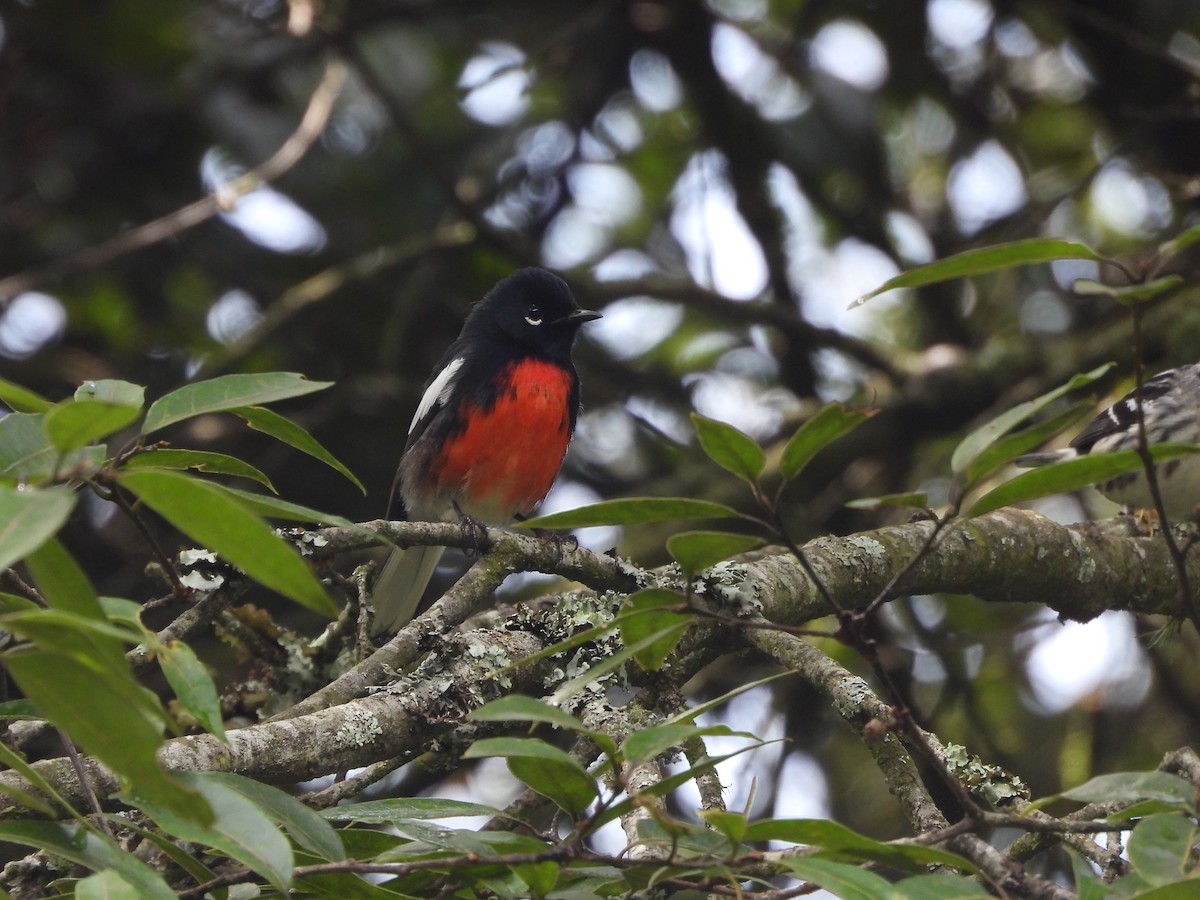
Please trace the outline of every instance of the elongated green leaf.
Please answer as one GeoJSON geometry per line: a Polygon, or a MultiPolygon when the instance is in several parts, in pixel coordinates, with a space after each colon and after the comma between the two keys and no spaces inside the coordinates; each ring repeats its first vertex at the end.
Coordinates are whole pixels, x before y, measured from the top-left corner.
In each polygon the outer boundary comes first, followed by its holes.
{"type": "Polygon", "coordinates": [[[737,732],[724,725],[716,725],[703,727],[691,724],[675,723],[666,723],[642,728],[629,735],[622,744],[622,750],[627,761],[633,763],[645,762],[670,749],[679,747],[687,741],[697,737],[712,736],[755,738],[748,732],[737,732]]]}
{"type": "Polygon", "coordinates": [[[95,401],[77,401],[73,400],[57,405],[45,413],[44,426],[48,437],[56,449],[63,453],[74,450],[126,427],[139,417],[141,411],[140,407],[123,406],[95,401]]]}
{"type": "Polygon", "coordinates": [[[108,869],[79,880],[74,886],[74,900],[141,900],[139,890],[114,870],[108,869]]]}
{"type": "Polygon", "coordinates": [[[87,446],[64,453],[56,448],[45,431],[43,414],[12,413],[0,418],[0,478],[28,484],[36,484],[61,475],[74,477],[93,473],[104,463],[107,453],[103,446],[87,446]]]}
{"type": "Polygon", "coordinates": [[[235,497],[251,512],[264,518],[307,523],[312,523],[357,529],[367,533],[367,529],[360,529],[357,524],[346,518],[317,510],[274,497],[270,497],[231,487],[225,485],[224,490],[235,497]]]}
{"type": "Polygon", "coordinates": [[[656,671],[674,649],[694,618],[691,614],[674,611],[680,606],[686,604],[684,598],[675,592],[659,588],[650,588],[629,596],[623,605],[623,610],[638,614],[622,616],[620,620],[620,630],[623,643],[629,648],[635,648],[634,657],[640,666],[647,671],[656,671]]]}
{"type": "Polygon", "coordinates": [[[628,498],[604,501],[573,510],[569,510],[528,519],[517,525],[524,528],[574,528],[601,525],[621,525],[689,519],[738,517],[738,513],[730,507],[714,502],[684,498],[628,498]]]}
{"type": "MultiPolygon", "coordinates": [[[[902,900],[985,900],[993,896],[979,884],[966,878],[943,872],[937,873],[915,875],[896,884],[895,889],[902,900]]],[[[1081,893],[1077,900],[1088,900],[1081,893]]]]}
{"type": "Polygon", "coordinates": [[[251,428],[267,434],[325,463],[353,483],[365,496],[367,492],[365,487],[354,474],[322,445],[306,430],[291,420],[263,407],[257,406],[247,406],[229,410],[234,414],[244,419],[251,428]]]}
{"type": "Polygon", "coordinates": [[[472,711],[468,716],[469,720],[494,722],[523,721],[545,723],[569,730],[584,733],[589,732],[578,719],[558,707],[552,706],[541,700],[523,695],[508,695],[496,699],[472,711]]]}
{"type": "Polygon", "coordinates": [[[1075,242],[1053,238],[1032,238],[967,250],[944,259],[911,269],[889,280],[879,287],[855,300],[851,308],[863,304],[878,295],[897,288],[917,287],[958,278],[980,275],[1021,266],[1063,259],[1081,259],[1103,262],[1112,262],[1085,245],[1075,242]]]}
{"type": "MultiPolygon", "coordinates": [[[[1130,836],[1128,844],[1128,855],[1138,874],[1152,885],[1173,884],[1183,879],[1191,866],[1191,859],[1196,829],[1188,817],[1180,813],[1162,813],[1147,817],[1137,824],[1130,836]]],[[[1193,888],[1200,886],[1193,882],[1193,888]]]]}
{"type": "Polygon", "coordinates": [[[27,565],[43,597],[51,607],[102,622],[106,621],[105,613],[86,574],[56,538],[47,541],[36,551],[28,557],[27,565]]]}
{"type": "MultiPolygon", "coordinates": [[[[972,517],[1015,503],[1075,490],[1106,481],[1122,473],[1138,471],[1144,467],[1136,450],[1125,450],[1108,453],[1097,453],[1048,465],[1028,471],[995,488],[976,501],[969,513],[972,517]]],[[[1159,444],[1148,449],[1156,463],[1187,454],[1200,452],[1200,447],[1192,445],[1159,444]]]]}
{"type": "Polygon", "coordinates": [[[326,819],[291,795],[275,787],[232,773],[215,773],[208,773],[205,777],[238,793],[254,804],[282,827],[296,844],[324,860],[333,861],[345,859],[346,855],[342,840],[326,819]]]}
{"type": "Polygon", "coordinates": [[[895,893],[888,881],[876,874],[848,864],[822,858],[809,856],[805,857],[785,858],[779,861],[796,876],[819,886],[842,900],[876,900],[895,897],[895,893]]]}
{"type": "Polygon", "coordinates": [[[786,444],[780,462],[781,473],[787,481],[795,478],[819,451],[873,415],[876,410],[851,410],[835,403],[824,407],[801,425],[786,444]]]}
{"type": "Polygon", "coordinates": [[[761,747],[763,743],[749,743],[747,746],[731,753],[713,757],[705,757],[696,764],[660,780],[652,786],[641,791],[635,797],[628,797],[607,807],[594,818],[593,827],[597,828],[628,814],[637,805],[644,804],[645,798],[665,796],[702,773],[742,754],[761,747]]]}
{"type": "Polygon", "coordinates": [[[34,847],[62,857],[97,872],[112,870],[137,889],[140,897],[150,900],[175,900],[176,894],[156,872],[132,854],[125,852],[104,835],[75,824],[33,821],[0,822],[0,839],[34,847]]]}
{"type": "Polygon", "coordinates": [[[128,407],[141,408],[144,404],[144,388],[140,385],[117,379],[84,380],[75,391],[74,399],[78,401],[94,401],[128,407]]]}
{"type": "MultiPolygon", "coordinates": [[[[0,763],[26,779],[40,794],[28,791],[0,781],[0,792],[30,811],[39,812],[52,819],[57,818],[63,813],[70,817],[81,818],[81,814],[76,811],[23,757],[0,741],[0,763]],[[58,805],[57,810],[48,800],[58,805]]],[[[21,700],[29,707],[32,711],[33,705],[27,700],[21,700]]]]}
{"type": "Polygon", "coordinates": [[[392,799],[362,802],[320,810],[318,814],[326,820],[342,822],[359,822],[371,824],[386,824],[405,819],[432,819],[483,816],[492,817],[502,815],[500,809],[471,802],[439,798],[397,798],[392,799]]]}
{"type": "Polygon", "coordinates": [[[131,457],[124,464],[125,469],[148,468],[171,469],[175,470],[192,469],[208,473],[229,475],[254,480],[276,493],[275,488],[267,476],[255,467],[237,458],[220,453],[185,449],[154,448],[131,457]]]}
{"type": "Polygon", "coordinates": [[[464,755],[464,758],[503,757],[514,775],[533,790],[547,797],[571,815],[580,815],[599,795],[594,780],[579,762],[558,748],[539,740],[519,738],[488,738],[475,742],[464,755]]]}
{"type": "Polygon", "coordinates": [[[956,484],[960,496],[988,475],[1025,453],[1041,445],[1052,436],[1059,433],[1091,410],[1093,403],[1083,400],[1071,405],[1060,413],[1019,432],[1004,435],[985,448],[957,475],[956,484]]]}
{"type": "Polygon", "coordinates": [[[280,891],[285,892],[290,888],[294,861],[291,846],[280,830],[256,804],[218,779],[209,777],[204,773],[178,773],[177,777],[192,790],[204,798],[213,811],[211,823],[200,823],[145,796],[136,781],[136,804],[164,829],[179,838],[213,848],[240,862],[265,878],[280,891]]]}
{"type": "Polygon", "coordinates": [[[4,663],[24,694],[34,702],[41,715],[62,729],[85,750],[164,807],[176,809],[179,815],[203,820],[209,813],[202,799],[159,766],[155,754],[161,742],[162,719],[153,722],[145,713],[149,695],[133,678],[127,668],[121,672],[108,666],[84,664],[72,655],[48,652],[29,645],[5,654],[4,663]]]}
{"type": "Polygon", "coordinates": [[[73,400],[61,403],[46,411],[45,429],[55,447],[61,451],[72,450],[113,433],[130,424],[138,418],[144,405],[144,390],[141,386],[118,380],[84,381],[76,391],[73,400]]]}
{"type": "Polygon", "coordinates": [[[206,730],[222,741],[226,740],[218,693],[211,677],[206,668],[188,645],[180,641],[169,641],[158,655],[160,666],[179,702],[206,730]]]}
{"type": "Polygon", "coordinates": [[[1186,282],[1180,275],[1169,275],[1146,282],[1114,286],[1101,283],[1092,279],[1078,279],[1072,283],[1072,292],[1084,296],[1108,296],[1129,307],[1151,300],[1180,287],[1186,282]]]}
{"type": "Polygon", "coordinates": [[[1159,245],[1157,249],[1157,254],[1162,260],[1167,260],[1200,241],[1200,225],[1193,225],[1169,240],[1159,245]]]}
{"type": "Polygon", "coordinates": [[[33,488],[21,489],[0,485],[0,569],[7,568],[34,551],[62,528],[74,507],[76,500],[76,494],[66,487],[33,488]]]}
{"type": "Polygon", "coordinates": [[[309,608],[326,615],[336,615],[337,611],[323,588],[297,553],[277,536],[268,525],[252,513],[225,487],[171,471],[147,469],[120,473],[120,483],[179,530],[242,569],[253,579],[309,608]]]}
{"type": "Polygon", "coordinates": [[[1139,800],[1155,800],[1178,805],[1181,809],[1195,809],[1194,790],[1186,780],[1172,774],[1158,771],[1137,772],[1110,773],[1094,777],[1084,783],[1052,797],[1037,801],[1038,807],[1056,799],[1068,799],[1086,803],[1097,802],[1131,802],[1139,800]]]}
{"type": "Polygon", "coordinates": [[[0,377],[0,401],[17,413],[43,413],[52,407],[53,403],[30,390],[0,377]]]}
{"type": "Polygon", "coordinates": [[[1023,422],[1066,394],[1093,383],[1111,369],[1113,364],[1107,363],[1087,373],[1075,375],[1066,383],[1032,400],[1019,404],[977,428],[958,444],[952,456],[951,469],[956,474],[961,472],[1001,437],[1023,422]]]}
{"type": "Polygon", "coordinates": [[[834,821],[818,819],[768,819],[750,824],[745,836],[747,841],[765,841],[772,840],[812,846],[838,853],[842,858],[876,862],[906,871],[922,871],[925,866],[931,864],[948,865],[971,872],[975,871],[975,865],[954,853],[925,845],[889,843],[870,838],[834,821]]]}
{"type": "Polygon", "coordinates": [[[710,459],[736,476],[752,483],[762,474],[765,463],[765,455],[761,447],[748,436],[732,426],[692,412],[690,417],[701,446],[710,459]]]}
{"type": "Polygon", "coordinates": [[[706,531],[690,531],[674,534],[667,540],[667,550],[678,563],[686,575],[693,575],[735,555],[763,546],[764,540],[756,536],[724,532],[706,531]]]}
{"type": "Polygon", "coordinates": [[[140,631],[132,631],[123,626],[116,625],[104,620],[59,609],[32,609],[8,615],[3,619],[5,628],[37,643],[44,649],[64,653],[77,652],[81,645],[64,634],[69,631],[75,636],[81,634],[117,645],[138,643],[145,634],[140,631]]]}
{"type": "Polygon", "coordinates": [[[304,395],[328,388],[333,383],[308,381],[304,376],[296,373],[274,372],[272,373],[227,375],[184,386],[160,398],[151,405],[143,426],[143,433],[148,434],[185,419],[204,414],[263,404],[304,395]]]}
{"type": "Polygon", "coordinates": [[[743,842],[747,825],[747,819],[745,815],[740,813],[733,813],[717,809],[700,810],[700,817],[710,827],[727,838],[732,845],[736,847],[743,842]]]}

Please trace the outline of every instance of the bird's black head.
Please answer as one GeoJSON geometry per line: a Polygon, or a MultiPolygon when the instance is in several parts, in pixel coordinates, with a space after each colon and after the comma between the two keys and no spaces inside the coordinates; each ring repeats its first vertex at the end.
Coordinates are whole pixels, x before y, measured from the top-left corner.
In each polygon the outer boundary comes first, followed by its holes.
{"type": "Polygon", "coordinates": [[[568,358],[578,327],[584,323],[601,317],[599,313],[579,308],[568,286],[562,279],[548,271],[538,268],[524,268],[497,283],[474,309],[464,326],[464,335],[470,330],[494,337],[501,335],[528,350],[553,358],[568,358]]]}

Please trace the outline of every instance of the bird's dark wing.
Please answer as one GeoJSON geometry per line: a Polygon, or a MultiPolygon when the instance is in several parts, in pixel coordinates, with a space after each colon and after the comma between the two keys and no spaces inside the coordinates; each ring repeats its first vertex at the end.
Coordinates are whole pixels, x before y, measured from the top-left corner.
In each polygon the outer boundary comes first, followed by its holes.
{"type": "MultiPolygon", "coordinates": [[[[1095,443],[1105,437],[1134,428],[1137,420],[1137,391],[1132,391],[1101,413],[1069,443],[1081,454],[1089,453],[1095,443]]],[[[1167,394],[1173,389],[1177,377],[1174,369],[1159,374],[1148,380],[1142,386],[1142,404],[1148,403],[1167,394]]]]}

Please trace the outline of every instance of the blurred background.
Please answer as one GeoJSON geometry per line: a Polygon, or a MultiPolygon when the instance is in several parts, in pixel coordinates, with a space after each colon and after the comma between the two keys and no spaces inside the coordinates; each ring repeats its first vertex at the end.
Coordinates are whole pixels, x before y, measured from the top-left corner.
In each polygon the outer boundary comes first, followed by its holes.
{"type": "MultiPolygon", "coordinates": [[[[1089,262],[1046,265],[849,304],[903,269],[976,246],[1034,236],[1071,237],[1136,265],[1195,219],[1200,183],[1200,6],[1192,0],[930,0],[924,3],[779,0],[523,0],[207,0],[6,0],[0,7],[0,278],[17,275],[0,317],[0,374],[58,400],[84,379],[120,378],[148,385],[151,398],[193,378],[238,371],[295,370],[337,386],[284,407],[368,485],[365,497],[329,469],[225,418],[207,418],[171,435],[179,444],[243,455],[266,472],[287,499],[357,519],[379,518],[422,383],[475,300],[517,266],[541,264],[568,277],[580,303],[605,315],[583,329],[576,355],[586,409],[549,511],[628,494],[704,497],[751,509],[746,493],[703,458],[690,433],[690,410],[727,421],[776,450],[818,405],[834,399],[881,410],[789,494],[785,516],[797,541],[902,521],[904,514],[846,510],[848,499],[919,488],[944,501],[950,450],[973,424],[1109,359],[1119,364],[1105,389],[1126,389],[1132,366],[1129,314],[1108,298],[1072,296],[1073,279],[1112,277],[1089,262]],[[69,265],[72,254],[188,204],[270,157],[293,131],[332,59],[346,63],[349,75],[321,137],[290,170],[213,219],[101,264],[69,265]]],[[[1105,770],[1155,766],[1163,751],[1200,738],[1196,635],[1187,630],[1156,643],[1138,639],[1162,625],[1112,613],[1086,625],[1063,626],[1038,606],[988,606],[968,597],[920,597],[893,602],[877,624],[891,666],[923,725],[1024,776],[1039,795],[1105,770]]],[[[756,811],[784,816],[828,815],[880,837],[903,827],[858,740],[805,690],[787,683],[750,693],[723,714],[763,736],[793,738],[740,760],[731,808],[746,803],[753,773],[756,811]]],[[[72,526],[71,544],[104,592],[146,599],[146,550],[134,529],[96,500],[72,526]]],[[[1180,259],[1185,289],[1147,314],[1146,359],[1151,371],[1200,358],[1195,260],[1180,259]]],[[[663,563],[663,528],[583,534],[585,544],[663,563]]],[[[741,660],[733,672],[715,666],[695,688],[702,697],[729,689],[754,669],[741,660]]],[[[1088,496],[1045,507],[1067,521],[1109,511],[1088,496]]]]}

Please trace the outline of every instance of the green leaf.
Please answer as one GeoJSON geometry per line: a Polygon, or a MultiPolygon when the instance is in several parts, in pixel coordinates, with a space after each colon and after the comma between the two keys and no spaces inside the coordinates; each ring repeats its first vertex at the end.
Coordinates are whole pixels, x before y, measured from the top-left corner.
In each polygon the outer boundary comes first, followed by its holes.
{"type": "Polygon", "coordinates": [[[715,830],[724,836],[735,846],[741,844],[745,837],[747,826],[747,820],[744,814],[715,809],[701,810],[699,814],[702,820],[715,830]]]}
{"type": "Polygon", "coordinates": [[[326,615],[337,616],[337,610],[321,585],[295,550],[278,537],[268,525],[248,510],[236,496],[223,486],[166,470],[140,470],[119,473],[120,483],[179,530],[240,568],[251,578],[313,610],[326,615]]]}
{"type": "Polygon", "coordinates": [[[1093,403],[1083,400],[1070,406],[1062,412],[1026,429],[999,438],[970,461],[956,479],[956,486],[960,496],[988,475],[1025,453],[1043,444],[1047,439],[1063,430],[1091,410],[1093,403]]]}
{"type": "Polygon", "coordinates": [[[101,621],[107,620],[88,577],[56,538],[47,541],[27,558],[27,563],[31,574],[43,597],[51,607],[101,621]]]}
{"type": "Polygon", "coordinates": [[[1086,803],[1099,802],[1111,802],[1120,803],[1151,799],[1173,804],[1188,810],[1194,809],[1194,792],[1190,783],[1184,779],[1169,773],[1156,771],[1113,773],[1101,775],[1060,794],[1038,801],[1038,806],[1059,798],[1086,803]]]}
{"type": "Polygon", "coordinates": [[[944,259],[911,269],[889,280],[879,287],[860,297],[851,304],[851,308],[858,306],[883,293],[897,288],[918,287],[954,279],[984,274],[1027,265],[1063,259],[1082,259],[1105,263],[1113,262],[1085,245],[1075,242],[1052,238],[1031,238],[964,251],[944,259]]]}
{"type": "MultiPolygon", "coordinates": [[[[1106,481],[1122,473],[1141,470],[1144,466],[1136,450],[1096,453],[1040,467],[1017,476],[989,492],[974,503],[969,515],[977,516],[1015,503],[1071,491],[1106,481]]],[[[1200,447],[1193,445],[1161,444],[1148,448],[1153,459],[1157,463],[1186,454],[1200,452],[1200,447]]]]}
{"type": "Polygon", "coordinates": [[[1180,813],[1164,813],[1151,816],[1138,823],[1130,836],[1127,849],[1129,858],[1139,875],[1154,885],[1167,885],[1181,880],[1189,870],[1190,858],[1197,830],[1188,817],[1180,813]]]}
{"type": "Polygon", "coordinates": [[[1047,406],[1066,394],[1093,383],[1111,369],[1113,364],[1107,363],[1087,373],[1075,375],[1066,383],[1032,400],[1019,404],[977,428],[960,442],[952,455],[951,470],[957,474],[963,471],[986,450],[1000,438],[1047,406]]]}
{"type": "Polygon", "coordinates": [[[1167,260],[1200,241],[1200,225],[1193,225],[1171,239],[1159,245],[1157,249],[1157,254],[1160,259],[1167,260]]]}
{"type": "Polygon", "coordinates": [[[759,445],[741,431],[725,423],[708,418],[693,412],[690,417],[701,446],[710,459],[736,476],[750,482],[755,482],[765,467],[765,453],[759,445]]]}
{"type": "Polygon", "coordinates": [[[178,838],[213,848],[240,862],[265,878],[279,891],[287,892],[291,885],[294,861],[291,845],[279,829],[256,804],[220,780],[203,773],[177,773],[177,777],[186,785],[205,799],[213,812],[211,823],[200,823],[152,800],[143,794],[141,785],[135,781],[136,791],[134,802],[160,826],[178,838]]]}
{"type": "Polygon", "coordinates": [[[714,502],[684,498],[627,498],[599,502],[573,510],[569,510],[528,519],[517,525],[524,528],[575,528],[602,525],[623,525],[700,518],[715,518],[738,517],[738,513],[730,507],[714,502]]]}
{"type": "Polygon", "coordinates": [[[594,780],[582,765],[561,749],[537,739],[501,737],[478,740],[466,751],[463,758],[505,757],[511,773],[533,790],[547,797],[571,815],[580,815],[599,796],[594,780]]]}
{"type": "Polygon", "coordinates": [[[271,373],[226,375],[184,386],[160,398],[151,405],[143,425],[143,433],[148,434],[180,421],[203,414],[226,411],[297,397],[328,388],[332,382],[311,382],[298,373],[275,372],[271,373]]]}
{"type": "MultiPolygon", "coordinates": [[[[28,810],[41,813],[50,819],[59,818],[64,811],[69,817],[82,818],[81,814],[75,810],[71,806],[45,778],[20,755],[0,741],[0,764],[26,779],[37,792],[30,792],[0,780],[0,792],[28,810]],[[56,809],[49,801],[58,805],[56,809]]],[[[17,702],[23,703],[33,710],[33,704],[27,700],[9,701],[5,706],[17,702]]],[[[36,714],[27,718],[37,718],[36,714]]]]}
{"type": "Polygon", "coordinates": [[[821,887],[842,900],[880,900],[897,896],[891,884],[880,876],[855,866],[817,857],[781,858],[778,863],[790,870],[796,876],[821,887]]]}
{"type": "Polygon", "coordinates": [[[319,810],[318,814],[324,819],[341,822],[358,822],[370,824],[389,824],[401,820],[413,819],[417,820],[482,816],[494,817],[504,815],[499,809],[471,802],[439,798],[401,798],[363,802],[319,810]]]}
{"type": "Polygon", "coordinates": [[[825,406],[801,425],[785,445],[780,462],[781,473],[786,480],[794,479],[818,452],[874,414],[874,410],[849,410],[837,403],[825,406]]]}
{"type": "Polygon", "coordinates": [[[0,822],[0,839],[34,847],[62,857],[97,872],[111,870],[137,889],[139,897],[149,900],[174,900],[176,894],[156,872],[131,853],[125,852],[104,835],[75,824],[34,821],[0,822]]]}
{"type": "Polygon", "coordinates": [[[629,735],[622,744],[622,749],[625,759],[630,762],[638,763],[647,761],[670,749],[681,747],[683,743],[696,737],[713,736],[733,736],[753,739],[754,735],[747,732],[737,732],[724,725],[707,726],[703,727],[691,724],[675,723],[666,723],[641,728],[629,735]]]}
{"type": "Polygon", "coordinates": [[[291,420],[263,407],[257,406],[247,406],[229,410],[234,414],[244,419],[251,428],[267,434],[325,463],[353,483],[365,496],[366,488],[354,474],[322,445],[306,430],[291,420]]]}
{"type": "Polygon", "coordinates": [[[64,454],[55,447],[46,433],[43,414],[12,413],[0,418],[0,476],[26,483],[34,483],[55,477],[58,473],[87,474],[99,468],[105,460],[106,452],[103,447],[88,446],[64,454]]]}
{"type": "Polygon", "coordinates": [[[66,487],[32,488],[21,489],[0,485],[0,569],[8,568],[34,551],[61,529],[69,517],[76,502],[76,494],[66,487]]]}
{"type": "MultiPolygon", "coordinates": [[[[944,873],[914,875],[894,885],[899,896],[908,900],[977,900],[985,900],[992,897],[981,885],[965,877],[944,873]]],[[[1077,900],[1086,900],[1082,896],[1077,900]]]]}
{"type": "Polygon", "coordinates": [[[890,843],[872,839],[834,821],[818,819],[774,819],[756,822],[749,826],[745,837],[747,841],[776,841],[813,846],[837,854],[839,858],[880,863],[899,870],[919,872],[928,864],[946,865],[973,872],[975,866],[964,858],[945,850],[920,844],[890,843]]]}
{"type": "Polygon", "coordinates": [[[30,390],[0,377],[0,400],[16,413],[44,413],[53,406],[52,402],[30,390]]]}
{"type": "Polygon", "coordinates": [[[191,469],[212,474],[220,474],[246,478],[260,483],[273,492],[277,492],[268,477],[257,468],[235,457],[216,452],[181,449],[153,448],[129,458],[124,464],[123,469],[154,468],[180,470],[191,469]]]}
{"type": "Polygon", "coordinates": [[[764,540],[753,535],[708,531],[691,531],[674,534],[667,541],[667,551],[678,563],[686,575],[692,575],[728,558],[763,546],[764,540]]]}
{"type": "Polygon", "coordinates": [[[686,604],[685,597],[675,592],[660,588],[649,588],[630,595],[622,606],[623,615],[620,620],[620,632],[623,643],[629,648],[640,647],[634,653],[634,658],[642,668],[648,671],[656,671],[674,649],[694,618],[692,614],[674,611],[678,606],[686,604]]]}
{"type": "Polygon", "coordinates": [[[1101,283],[1092,279],[1081,278],[1074,281],[1071,286],[1073,293],[1083,296],[1108,296],[1125,306],[1130,307],[1156,298],[1179,287],[1185,283],[1180,275],[1169,275],[1146,282],[1115,286],[1101,283]]]}
{"type": "Polygon", "coordinates": [[[128,426],[140,416],[144,401],[144,393],[141,387],[124,381],[104,380],[84,382],[77,390],[74,399],[57,404],[45,413],[44,428],[53,445],[62,452],[76,449],[128,426]]]}
{"type": "Polygon", "coordinates": [[[508,695],[496,699],[470,712],[468,716],[468,720],[495,722],[525,721],[549,724],[569,730],[584,733],[588,731],[578,719],[565,711],[536,698],[522,695],[508,695]]]}
{"type": "Polygon", "coordinates": [[[851,509],[874,510],[887,506],[911,507],[920,509],[928,507],[928,495],[923,491],[887,494],[874,497],[860,498],[849,501],[844,505],[851,509]]]}
{"type": "Polygon", "coordinates": [[[127,381],[111,379],[83,381],[74,393],[75,401],[93,401],[127,407],[141,408],[144,404],[144,387],[127,381]]]}
{"type": "Polygon", "coordinates": [[[297,522],[322,524],[349,528],[372,534],[349,519],[317,510],[277,498],[246,491],[229,486],[223,486],[225,491],[237,498],[247,510],[261,517],[297,522]]]}
{"type": "Polygon", "coordinates": [[[85,750],[165,808],[177,809],[179,815],[203,820],[210,814],[201,798],[160,767],[155,754],[161,743],[162,719],[152,720],[145,712],[151,696],[136,682],[128,671],[78,660],[75,655],[50,652],[28,645],[4,654],[4,663],[24,694],[34,702],[41,715],[63,730],[85,750]]]}
{"type": "Polygon", "coordinates": [[[297,845],[326,861],[338,861],[346,858],[345,848],[339,835],[318,812],[312,809],[293,796],[277,788],[234,773],[208,772],[205,777],[238,793],[253,803],[268,816],[283,827],[286,832],[297,845]]]}
{"type": "Polygon", "coordinates": [[[164,675],[181,705],[209,732],[225,743],[226,739],[218,693],[212,679],[204,665],[187,644],[180,641],[169,641],[158,654],[158,659],[164,675]]]}
{"type": "Polygon", "coordinates": [[[138,888],[131,884],[115,871],[109,869],[84,878],[75,883],[73,895],[76,900],[141,900],[138,888]]]}

